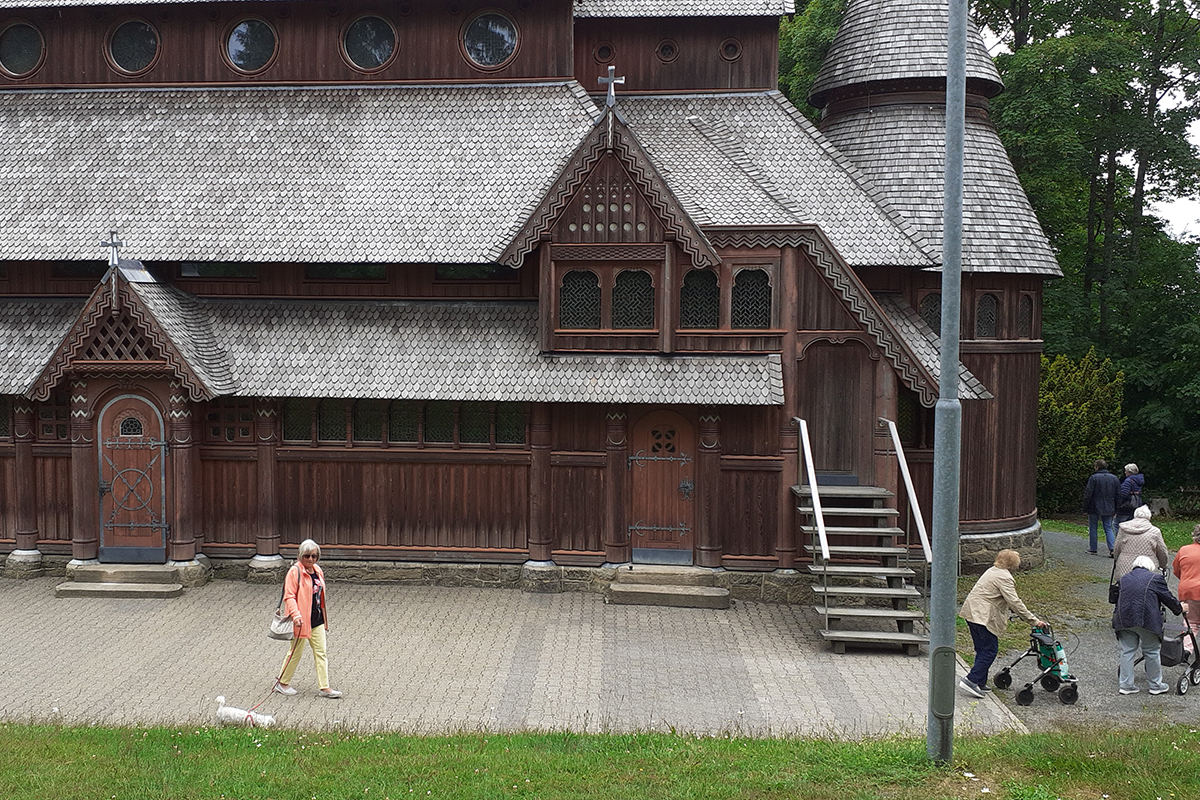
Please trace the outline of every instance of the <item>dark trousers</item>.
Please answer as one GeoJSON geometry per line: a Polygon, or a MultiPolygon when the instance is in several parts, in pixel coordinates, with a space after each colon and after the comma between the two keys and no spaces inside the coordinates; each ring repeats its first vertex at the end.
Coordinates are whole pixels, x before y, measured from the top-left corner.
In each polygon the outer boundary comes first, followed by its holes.
{"type": "Polygon", "coordinates": [[[983,625],[968,621],[968,627],[972,637],[975,651],[975,658],[973,666],[966,677],[972,683],[981,687],[987,684],[989,671],[998,653],[998,638],[983,625]]]}

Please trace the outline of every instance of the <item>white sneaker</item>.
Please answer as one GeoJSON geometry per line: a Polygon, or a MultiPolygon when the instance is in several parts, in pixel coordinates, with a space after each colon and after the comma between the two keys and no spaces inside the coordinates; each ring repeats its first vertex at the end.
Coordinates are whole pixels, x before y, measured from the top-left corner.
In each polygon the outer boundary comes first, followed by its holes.
{"type": "Polygon", "coordinates": [[[1133,688],[1119,688],[1119,694],[1124,695],[1130,695],[1139,693],[1140,689],[1135,687],[1133,688]]]}
{"type": "Polygon", "coordinates": [[[294,687],[283,685],[277,682],[273,687],[272,692],[288,696],[296,695],[297,691],[294,687]]]}
{"type": "Polygon", "coordinates": [[[329,688],[319,690],[319,697],[322,697],[332,699],[337,699],[343,697],[343,692],[329,688]]]}
{"type": "Polygon", "coordinates": [[[977,686],[964,677],[958,683],[958,687],[967,694],[976,698],[985,698],[985,693],[977,686]]]}
{"type": "Polygon", "coordinates": [[[1149,688],[1149,695],[1160,695],[1168,693],[1170,690],[1170,686],[1163,686],[1159,688],[1149,688]]]}

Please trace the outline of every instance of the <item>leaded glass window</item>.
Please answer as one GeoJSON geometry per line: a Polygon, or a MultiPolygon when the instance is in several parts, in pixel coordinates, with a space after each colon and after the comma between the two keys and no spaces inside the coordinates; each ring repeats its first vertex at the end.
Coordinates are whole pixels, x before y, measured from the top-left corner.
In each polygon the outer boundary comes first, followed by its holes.
{"type": "Polygon", "coordinates": [[[364,400],[355,403],[352,412],[352,437],[354,441],[371,442],[382,442],[384,405],[382,401],[364,400]]]}
{"type": "Polygon", "coordinates": [[[311,263],[305,265],[305,280],[349,280],[382,281],[387,279],[387,264],[359,263],[311,263]]]}
{"type": "Polygon", "coordinates": [[[70,401],[67,391],[59,391],[54,393],[48,402],[40,404],[37,409],[37,423],[36,436],[39,441],[65,441],[69,440],[70,401]]]}
{"type": "Polygon", "coordinates": [[[114,66],[121,71],[130,74],[135,74],[145,71],[153,64],[159,48],[159,39],[157,31],[148,23],[141,20],[131,20],[120,25],[113,33],[109,42],[109,55],[114,66]]]}
{"type": "Polygon", "coordinates": [[[693,269],[685,275],[681,289],[680,302],[680,327],[692,329],[715,329],[719,327],[720,293],[718,278],[715,272],[702,269],[693,269]]]}
{"type": "Polygon", "coordinates": [[[932,330],[940,336],[941,332],[941,297],[940,293],[930,293],[921,298],[919,312],[922,319],[932,330]]]}
{"type": "Polygon", "coordinates": [[[488,444],[490,439],[490,409],[488,403],[480,402],[463,402],[460,408],[459,425],[459,442],[465,444],[488,444]]]}
{"type": "Polygon", "coordinates": [[[998,301],[995,295],[989,293],[981,296],[977,302],[976,321],[976,338],[990,338],[998,336],[998,301]]]}
{"type": "Polygon", "coordinates": [[[735,329],[765,329],[771,327],[771,289],[769,277],[765,270],[757,269],[744,269],[736,275],[732,289],[731,306],[731,327],[735,329]]]}
{"type": "Polygon", "coordinates": [[[420,411],[420,405],[412,401],[396,401],[390,404],[388,422],[388,437],[390,442],[405,443],[414,443],[418,442],[420,411]]]}
{"type": "Polygon", "coordinates": [[[318,413],[318,439],[325,441],[344,441],[346,437],[346,402],[341,400],[322,400],[319,406],[318,413]]]}
{"type": "MultiPolygon", "coordinates": [[[[251,399],[246,398],[220,398],[209,403],[205,418],[206,425],[205,436],[206,441],[214,443],[224,442],[229,443],[253,441],[254,417],[251,399]]],[[[302,438],[307,440],[310,436],[307,423],[302,438]]]]}
{"type": "Polygon", "coordinates": [[[647,329],[654,328],[655,300],[652,276],[644,270],[626,270],[617,275],[612,295],[612,327],[618,329],[647,329]]]}
{"type": "Polygon", "coordinates": [[[506,16],[497,12],[484,12],[472,19],[464,29],[462,41],[465,53],[471,62],[480,67],[491,69],[499,68],[512,58],[517,50],[518,32],[516,24],[506,16]]]}
{"type": "Polygon", "coordinates": [[[282,425],[282,438],[286,441],[311,441],[312,435],[312,407],[310,401],[294,399],[289,399],[284,402],[281,415],[282,425]]]}
{"type": "Polygon", "coordinates": [[[121,420],[119,431],[119,436],[132,437],[139,437],[144,434],[142,421],[132,416],[121,420]]]}
{"type": "Polygon", "coordinates": [[[10,398],[4,396],[0,396],[0,438],[7,438],[11,433],[10,421],[11,415],[11,403],[10,398]]]}
{"type": "Polygon", "coordinates": [[[1022,338],[1027,339],[1032,338],[1033,324],[1033,298],[1029,295],[1025,294],[1020,296],[1018,312],[1018,338],[1022,338]]]}
{"type": "Polygon", "coordinates": [[[572,270],[563,276],[559,297],[559,326],[564,329],[598,329],[601,325],[601,291],[597,275],[591,271],[581,270],[572,270]]]}
{"type": "Polygon", "coordinates": [[[454,404],[446,401],[431,401],[425,405],[424,414],[424,442],[429,443],[452,443],[454,434],[454,404]]]}
{"type": "Polygon", "coordinates": [[[495,429],[495,441],[499,444],[523,444],[525,440],[526,416],[524,403],[498,403],[496,408],[495,429]]]}
{"type": "Polygon", "coordinates": [[[916,397],[910,392],[902,391],[897,398],[897,417],[896,422],[897,430],[901,443],[908,446],[915,445],[917,440],[917,404],[916,397]]]}

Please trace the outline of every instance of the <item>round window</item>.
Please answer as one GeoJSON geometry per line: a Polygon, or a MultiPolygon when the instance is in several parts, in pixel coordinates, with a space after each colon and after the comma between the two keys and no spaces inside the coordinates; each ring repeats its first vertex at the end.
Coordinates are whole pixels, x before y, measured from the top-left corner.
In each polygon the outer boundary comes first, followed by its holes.
{"type": "Polygon", "coordinates": [[[463,35],[463,45],[467,56],[475,65],[487,69],[499,68],[511,60],[517,50],[518,34],[516,24],[506,16],[497,12],[485,12],[476,16],[466,25],[463,35]]]}
{"type": "Polygon", "coordinates": [[[732,62],[737,60],[741,57],[742,51],[742,44],[736,39],[731,38],[722,42],[720,50],[721,56],[724,60],[732,62]]]}
{"type": "Polygon", "coordinates": [[[376,16],[363,16],[351,23],[344,34],[343,43],[345,55],[352,65],[361,70],[368,71],[381,69],[391,60],[396,50],[396,32],[388,21],[376,16]]]}
{"type": "Polygon", "coordinates": [[[609,42],[605,41],[597,44],[593,50],[593,57],[599,63],[608,63],[612,61],[614,56],[614,46],[609,42]]]}
{"type": "Polygon", "coordinates": [[[656,56],[663,62],[668,63],[673,61],[678,57],[679,51],[678,45],[675,41],[667,39],[660,42],[656,49],[656,56]]]}
{"type": "Polygon", "coordinates": [[[277,41],[275,31],[266,21],[255,18],[248,18],[239,22],[231,29],[226,42],[226,57],[233,68],[241,72],[250,73],[261,71],[268,66],[275,54],[277,41]]]}
{"type": "Polygon", "coordinates": [[[159,49],[159,38],[156,30],[147,22],[140,20],[130,20],[117,27],[113,32],[109,41],[109,56],[113,65],[122,72],[133,74],[144,72],[153,64],[159,49]]]}
{"type": "Polygon", "coordinates": [[[44,42],[40,33],[34,26],[21,22],[7,26],[0,34],[0,69],[12,77],[24,77],[34,72],[41,64],[44,53],[44,42]]]}

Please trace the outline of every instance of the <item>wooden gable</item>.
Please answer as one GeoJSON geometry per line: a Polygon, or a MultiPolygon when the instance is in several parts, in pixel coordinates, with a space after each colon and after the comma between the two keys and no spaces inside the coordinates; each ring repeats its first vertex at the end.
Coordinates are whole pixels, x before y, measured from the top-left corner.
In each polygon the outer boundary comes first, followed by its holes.
{"type": "Polygon", "coordinates": [[[193,400],[208,400],[215,396],[205,385],[119,269],[112,268],[93,291],[75,321],[30,389],[28,395],[33,399],[45,402],[66,374],[153,374],[177,378],[193,400]]]}
{"type": "Polygon", "coordinates": [[[632,177],[615,155],[607,154],[597,163],[559,217],[553,229],[552,241],[563,244],[660,243],[664,240],[665,228],[652,203],[640,190],[632,177]]]}

